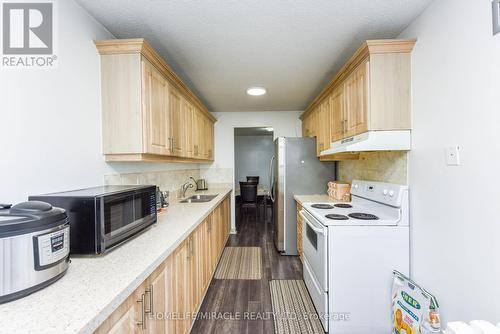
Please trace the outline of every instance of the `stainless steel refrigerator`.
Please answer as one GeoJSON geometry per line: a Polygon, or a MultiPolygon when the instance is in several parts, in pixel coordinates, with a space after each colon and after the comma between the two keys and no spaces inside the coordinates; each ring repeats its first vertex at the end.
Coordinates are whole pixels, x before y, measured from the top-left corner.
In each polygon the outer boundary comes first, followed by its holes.
{"type": "Polygon", "coordinates": [[[327,183],[335,179],[335,162],[320,162],[316,155],[316,140],[312,138],[296,138],[278,137],[275,141],[275,154],[272,158],[269,165],[271,197],[273,204],[274,234],[274,242],[278,251],[285,255],[297,255],[297,236],[296,203],[293,197],[295,193],[299,195],[327,194],[327,183]]]}

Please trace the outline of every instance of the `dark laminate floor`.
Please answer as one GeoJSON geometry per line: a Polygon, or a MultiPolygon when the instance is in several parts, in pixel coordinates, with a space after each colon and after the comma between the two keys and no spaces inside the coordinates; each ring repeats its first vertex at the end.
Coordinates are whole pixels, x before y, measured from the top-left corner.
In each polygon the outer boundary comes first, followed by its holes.
{"type": "Polygon", "coordinates": [[[260,220],[255,220],[253,212],[249,212],[249,215],[245,215],[242,219],[237,218],[237,235],[231,235],[226,246],[246,246],[261,247],[262,253],[262,264],[263,276],[261,280],[212,280],[209,289],[201,307],[199,316],[207,317],[210,313],[212,319],[198,318],[193,327],[191,333],[246,333],[250,334],[269,333],[274,333],[274,327],[271,315],[272,309],[269,287],[269,281],[273,279],[302,279],[302,264],[297,256],[280,256],[273,245],[273,226],[271,222],[264,223],[262,212],[260,220]]]}

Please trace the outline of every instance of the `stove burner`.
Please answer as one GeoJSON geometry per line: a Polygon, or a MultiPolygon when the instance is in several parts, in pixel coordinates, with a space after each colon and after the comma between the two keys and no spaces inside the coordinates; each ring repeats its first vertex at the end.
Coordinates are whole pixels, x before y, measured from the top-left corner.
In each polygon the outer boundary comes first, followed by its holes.
{"type": "Polygon", "coordinates": [[[331,205],[327,204],[312,204],[311,206],[312,208],[321,209],[332,209],[335,208],[331,205]]]}
{"type": "Polygon", "coordinates": [[[348,215],[348,216],[355,219],[366,220],[377,220],[380,219],[376,216],[372,214],[362,213],[352,213],[348,215]]]}
{"type": "Polygon", "coordinates": [[[334,207],[341,208],[352,208],[352,205],[345,203],[338,203],[340,204],[335,204],[334,207]]]}
{"type": "Polygon", "coordinates": [[[338,214],[327,214],[325,217],[329,219],[336,220],[348,220],[349,218],[347,216],[338,214]]]}

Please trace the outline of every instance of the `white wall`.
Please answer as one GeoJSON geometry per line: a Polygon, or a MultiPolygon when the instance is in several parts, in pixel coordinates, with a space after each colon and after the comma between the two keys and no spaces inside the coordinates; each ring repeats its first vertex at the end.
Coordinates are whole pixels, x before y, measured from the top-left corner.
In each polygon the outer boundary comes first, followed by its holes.
{"type": "Polygon", "coordinates": [[[412,267],[413,277],[436,295],[440,301],[444,321],[480,319],[498,322],[500,318],[500,185],[499,177],[500,153],[500,35],[492,37],[491,0],[440,0],[435,2],[402,33],[400,37],[418,37],[413,56],[413,134],[410,167],[412,243],[412,267]],[[454,167],[445,165],[445,147],[458,144],[461,148],[462,165],[454,167]]]}
{"type": "MultiPolygon", "coordinates": [[[[234,185],[234,128],[243,127],[272,127],[274,130],[274,137],[286,136],[289,137],[301,137],[301,122],[299,118],[301,111],[279,111],[277,112],[225,112],[213,113],[217,120],[215,124],[215,162],[208,168],[215,169],[219,168],[224,169],[229,168],[233,169],[233,178],[227,182],[234,185]]],[[[234,191],[232,197],[232,224],[233,232],[235,227],[234,206],[234,191]]]]}
{"type": "Polygon", "coordinates": [[[259,176],[259,183],[263,185],[269,185],[269,162],[274,153],[274,145],[273,136],[271,135],[265,136],[261,135],[259,136],[235,136],[235,183],[237,187],[239,181],[246,181],[246,176],[259,176]]]}
{"type": "Polygon", "coordinates": [[[25,200],[29,194],[36,194],[99,185],[103,183],[103,175],[108,173],[191,168],[193,166],[161,164],[106,164],[101,153],[100,86],[99,58],[93,40],[114,37],[72,0],[58,1],[59,19],[58,50],[59,68],[52,70],[2,70],[0,74],[0,142],[2,146],[0,158],[0,202],[19,202],[25,200]]]}

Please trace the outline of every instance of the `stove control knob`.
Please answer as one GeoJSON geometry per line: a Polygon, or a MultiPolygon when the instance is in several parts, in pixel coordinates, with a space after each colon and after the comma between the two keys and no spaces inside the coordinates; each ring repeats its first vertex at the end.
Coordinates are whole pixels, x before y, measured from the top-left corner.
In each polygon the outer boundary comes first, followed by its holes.
{"type": "Polygon", "coordinates": [[[388,190],[386,189],[383,190],[383,194],[385,197],[388,193],[388,190]]]}
{"type": "Polygon", "coordinates": [[[389,192],[389,196],[392,197],[394,196],[394,191],[392,190],[390,191],[389,192]]]}

